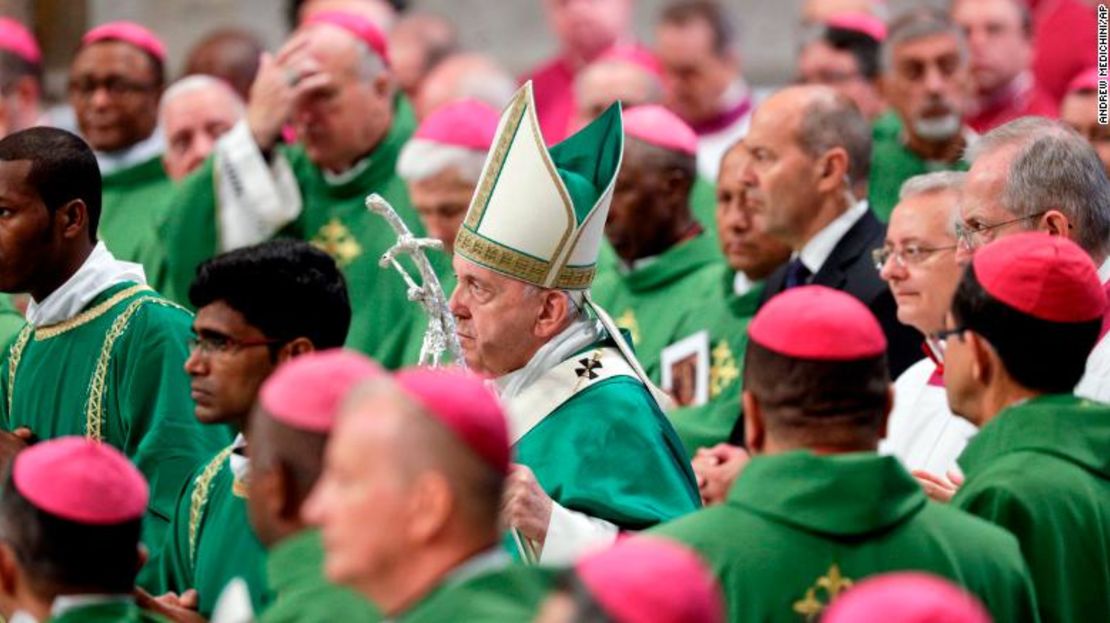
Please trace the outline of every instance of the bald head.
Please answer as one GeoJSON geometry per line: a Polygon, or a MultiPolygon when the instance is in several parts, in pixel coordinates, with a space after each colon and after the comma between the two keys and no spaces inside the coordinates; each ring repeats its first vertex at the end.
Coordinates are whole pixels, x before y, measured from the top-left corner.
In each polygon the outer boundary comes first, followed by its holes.
{"type": "Polygon", "coordinates": [[[245,114],[244,102],[226,82],[207,75],[192,75],[177,81],[165,91],[160,104],[160,126],[165,136],[166,149],[163,155],[163,163],[168,176],[175,181],[183,178],[202,164],[214,148],[216,140],[234,126],[245,114]]]}
{"type": "Polygon", "coordinates": [[[578,108],[575,128],[583,127],[598,116],[614,102],[621,101],[625,109],[634,106],[661,102],[663,94],[660,78],[646,68],[630,61],[619,59],[602,59],[589,65],[580,72],[575,81],[575,95],[578,108]]]}
{"type": "Polygon", "coordinates": [[[246,100],[251,85],[258,71],[260,55],[264,51],[264,47],[257,37],[246,31],[230,29],[215,32],[207,36],[197,43],[188,54],[184,71],[185,75],[202,74],[216,77],[229,84],[242,99],[246,100]]]}
{"type": "Polygon", "coordinates": [[[419,90],[416,101],[416,112],[418,117],[422,118],[448,103],[469,98],[477,99],[500,111],[507,105],[516,89],[516,83],[512,76],[491,57],[476,53],[463,53],[449,56],[438,64],[426,77],[419,90]]]}

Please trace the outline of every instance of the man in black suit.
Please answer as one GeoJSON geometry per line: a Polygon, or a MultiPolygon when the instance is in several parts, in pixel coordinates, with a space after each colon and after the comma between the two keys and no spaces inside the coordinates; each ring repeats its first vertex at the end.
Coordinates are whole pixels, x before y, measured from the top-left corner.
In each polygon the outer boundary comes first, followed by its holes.
{"type": "Polygon", "coordinates": [[[767,278],[764,301],[787,289],[803,284],[817,284],[841,290],[862,301],[879,320],[888,340],[888,359],[892,379],[923,356],[920,335],[912,328],[897,322],[895,301],[876,269],[870,252],[883,245],[885,228],[859,197],[865,197],[870,164],[871,132],[869,124],[850,100],[825,86],[802,86],[783,89],[765,101],[756,112],[745,142],[753,157],[742,175],[751,199],[762,215],[767,233],[787,243],[794,251],[791,261],[767,278]]]}

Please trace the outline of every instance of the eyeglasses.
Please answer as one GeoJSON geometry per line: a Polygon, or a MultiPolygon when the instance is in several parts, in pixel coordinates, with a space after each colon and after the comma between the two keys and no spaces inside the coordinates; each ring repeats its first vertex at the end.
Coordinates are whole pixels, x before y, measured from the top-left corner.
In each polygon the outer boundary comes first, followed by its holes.
{"type": "Polygon", "coordinates": [[[240,340],[228,336],[212,333],[207,333],[199,336],[195,335],[188,340],[188,344],[190,353],[199,351],[204,354],[218,354],[235,352],[247,348],[277,344],[283,340],[271,339],[262,339],[240,340]]]}
{"type": "Polygon", "coordinates": [[[114,76],[102,80],[98,80],[90,77],[84,77],[71,80],[68,84],[68,90],[70,94],[84,98],[91,98],[99,89],[104,88],[110,96],[121,97],[150,92],[157,88],[156,84],[138,82],[114,76]]]}
{"type": "Polygon", "coordinates": [[[910,244],[897,251],[892,247],[883,247],[872,250],[872,258],[877,270],[881,271],[892,256],[901,268],[920,264],[936,253],[946,251],[955,250],[958,245],[952,245],[936,247],[927,247],[914,244],[910,244]]]}
{"type": "Polygon", "coordinates": [[[971,250],[986,242],[990,242],[990,238],[983,236],[987,233],[1005,226],[1040,217],[1047,213],[1049,210],[1044,210],[1037,213],[1009,220],[999,223],[991,225],[976,224],[975,226],[970,227],[961,222],[957,222],[955,227],[958,243],[966,249],[971,250]]]}

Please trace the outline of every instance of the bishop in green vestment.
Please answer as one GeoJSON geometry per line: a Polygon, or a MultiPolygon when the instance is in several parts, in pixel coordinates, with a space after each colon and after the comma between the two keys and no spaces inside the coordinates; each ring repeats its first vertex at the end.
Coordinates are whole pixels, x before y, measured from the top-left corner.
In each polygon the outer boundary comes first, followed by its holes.
{"type": "Polygon", "coordinates": [[[953,327],[944,343],[944,379],[950,408],[980,428],[957,460],[966,477],[951,504],[1006,529],[1016,536],[1033,578],[1041,620],[1066,623],[1093,620],[1110,612],[1110,427],[1110,406],[1075,397],[1071,392],[1084,373],[1087,355],[1097,342],[1108,299],[1094,264],[1084,250],[1066,238],[1019,232],[977,250],[956,291],[949,316],[953,327]],[[985,376],[976,372],[988,367],[995,372],[985,376]]]}
{"type": "MultiPolygon", "coordinates": [[[[294,91],[320,89],[320,74],[291,85],[285,81],[298,67],[285,68],[278,62],[264,67],[258,80],[276,86],[270,96],[251,99],[247,120],[222,136],[212,157],[180,186],[161,235],[166,242],[166,291],[182,302],[199,262],[220,252],[278,236],[308,241],[331,254],[346,276],[354,316],[346,345],[364,352],[390,368],[417,361],[422,335],[418,307],[408,300],[405,282],[389,268],[377,265],[382,255],[398,238],[386,221],[366,209],[365,200],[373,192],[386,199],[416,236],[425,232],[410,204],[404,182],[395,174],[398,153],[413,131],[414,120],[409,103],[389,86],[389,70],[363,36],[376,27],[352,28],[359,18],[336,25],[323,19],[301,26],[293,43],[307,41],[307,48],[338,91],[327,95],[331,103],[323,110],[318,97],[292,97],[294,91]],[[284,122],[290,121],[302,143],[286,146],[277,143],[284,122]]],[[[447,262],[433,255],[432,259],[441,269],[447,262]]]]}
{"type": "MultiPolygon", "coordinates": [[[[878,118],[873,126],[871,167],[868,185],[868,200],[871,208],[879,219],[886,223],[897,202],[901,185],[910,178],[922,174],[945,170],[966,171],[970,164],[962,157],[964,136],[960,134],[955,135],[960,147],[951,159],[943,160],[924,158],[907,145],[904,131],[895,113],[888,112],[878,118]]],[[[970,130],[966,129],[962,131],[971,134],[970,130]]]]}
{"type": "Polygon", "coordinates": [[[885,340],[880,325],[861,302],[842,292],[816,285],[794,288],[768,301],[750,323],[743,399],[746,441],[755,456],[733,484],[725,502],[662,526],[654,532],[693,546],[713,567],[723,587],[730,621],[792,621],[816,619],[835,596],[865,576],[903,569],[924,570],[953,580],[981,599],[998,621],[1037,621],[1029,576],[1012,535],[960,512],[928,501],[917,483],[894,458],[875,455],[891,406],[885,340]]]}

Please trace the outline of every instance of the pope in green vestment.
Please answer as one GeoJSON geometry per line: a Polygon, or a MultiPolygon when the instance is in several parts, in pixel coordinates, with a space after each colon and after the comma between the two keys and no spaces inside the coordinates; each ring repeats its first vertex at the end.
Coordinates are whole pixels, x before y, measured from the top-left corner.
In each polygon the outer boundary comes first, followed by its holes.
{"type": "Polygon", "coordinates": [[[349,589],[330,583],[323,575],[324,553],[319,530],[309,529],[278,542],[270,551],[267,563],[267,579],[274,596],[271,604],[259,617],[259,623],[375,623],[381,620],[381,616],[373,605],[349,589]]]}
{"type": "MultiPolygon", "coordinates": [[[[418,360],[423,324],[418,317],[418,306],[408,300],[405,283],[391,268],[378,267],[380,256],[396,242],[398,236],[382,218],[369,212],[364,204],[368,194],[377,193],[390,203],[416,237],[425,233],[417,215],[410,206],[404,181],[395,174],[398,153],[411,134],[415,124],[412,109],[403,97],[397,96],[393,122],[384,138],[363,161],[339,179],[327,175],[310,161],[303,147],[296,145],[276,148],[290,167],[302,200],[301,212],[276,235],[310,241],[333,256],[346,277],[353,315],[347,346],[366,353],[387,367],[395,368],[418,360]]],[[[184,302],[198,264],[219,252],[220,209],[217,187],[221,166],[219,149],[206,163],[182,183],[161,233],[166,244],[166,290],[173,299],[184,302]]],[[[447,261],[435,252],[428,255],[439,271],[447,261]]]]}
{"type": "Polygon", "coordinates": [[[707,333],[707,343],[709,350],[708,388],[708,402],[701,405],[681,407],[668,412],[668,416],[688,452],[693,455],[698,448],[709,447],[727,441],[741,411],[740,399],[744,358],[748,339],[747,326],[757,310],[762,293],[762,283],[751,285],[741,294],[736,291],[736,272],[722,263],[714,266],[714,289],[706,292],[700,301],[701,309],[678,325],[675,336],[680,340],[703,331],[707,333]]]}
{"type": "Polygon", "coordinates": [[[592,289],[595,300],[611,314],[619,327],[629,332],[640,363],[651,379],[657,383],[661,379],[660,352],[680,336],[678,327],[690,317],[701,314],[709,292],[716,286],[716,266],[723,261],[715,238],[703,231],[692,238],[679,242],[643,266],[627,270],[620,268],[598,275],[592,289]]]}
{"type": "Polygon", "coordinates": [[[1104,620],[1110,613],[1110,406],[1069,395],[1042,395],[1007,408],[980,429],[958,460],[966,479],[951,504],[1011,531],[1017,538],[1032,575],[1042,621],[1069,622],[1104,620]]]}
{"type": "Polygon", "coordinates": [[[875,121],[873,128],[872,152],[868,200],[871,209],[881,221],[886,222],[898,201],[901,186],[909,178],[926,173],[949,170],[958,171],[967,171],[970,163],[962,159],[952,162],[929,161],[922,158],[907,148],[902,137],[901,125],[895,113],[888,112],[875,121]]]}
{"type": "Polygon", "coordinates": [[[58,615],[48,619],[49,623],[167,623],[166,619],[155,614],[142,610],[131,601],[119,600],[108,602],[96,603],[70,608],[58,615]]]}
{"type": "MultiPolygon", "coordinates": [[[[100,292],[78,315],[56,324],[36,327],[28,324],[6,350],[0,369],[0,425],[8,431],[27,426],[40,440],[75,435],[103,441],[122,451],[140,469],[150,486],[150,505],[143,525],[142,541],[154,550],[163,542],[178,491],[196,465],[230,442],[230,432],[225,426],[203,427],[195,420],[189,378],[183,371],[191,328],[192,314],[142,285],[123,281],[100,292]]],[[[140,575],[141,579],[151,571],[148,565],[140,575]]]]}
{"type": "Polygon", "coordinates": [[[157,594],[168,590],[180,594],[189,589],[196,589],[198,594],[198,612],[209,618],[223,589],[236,576],[244,580],[251,598],[253,611],[258,612],[268,603],[270,597],[266,579],[266,551],[250,527],[247,510],[245,485],[232,468],[232,460],[237,448],[234,443],[197,468],[186,482],[178,498],[171,531],[153,564],[157,565],[158,580],[150,592],[157,594]]]}
{"type": "Polygon", "coordinates": [[[805,450],[753,458],[733,485],[726,502],[661,526],[651,531],[689,545],[700,553],[720,579],[730,621],[815,621],[835,596],[866,576],[900,570],[920,570],[948,578],[980,598],[997,621],[1038,621],[1030,578],[1013,535],[957,510],[927,500],[919,485],[894,458],[867,453],[818,456],[805,450]]]}
{"type": "Polygon", "coordinates": [[[103,192],[102,209],[98,234],[118,260],[142,263],[149,276],[160,270],[152,258],[165,241],[159,237],[159,226],[165,219],[173,198],[174,185],[165,172],[161,157],[157,155],[138,164],[102,175],[103,192]]]}

